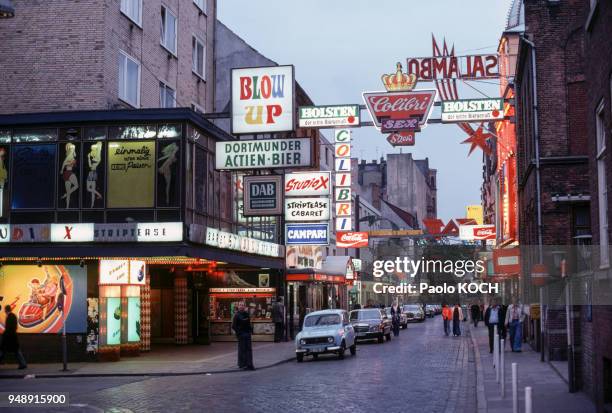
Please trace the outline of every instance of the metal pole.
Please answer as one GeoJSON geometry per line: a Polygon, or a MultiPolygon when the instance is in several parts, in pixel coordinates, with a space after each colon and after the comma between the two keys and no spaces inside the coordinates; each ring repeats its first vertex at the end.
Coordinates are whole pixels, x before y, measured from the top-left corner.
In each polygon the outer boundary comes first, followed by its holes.
{"type": "Polygon", "coordinates": [[[528,386],[529,387],[525,387],[525,413],[533,413],[532,392],[532,388],[528,386]]]}
{"type": "Polygon", "coordinates": [[[545,335],[544,320],[545,322],[544,315],[544,288],[540,286],[539,296],[540,294],[540,316],[539,320],[540,324],[540,346],[541,358],[541,362],[545,362],[545,335]]]}
{"type": "Polygon", "coordinates": [[[513,362],[512,365],[512,393],[513,413],[518,413],[518,367],[517,363],[513,362]]]}
{"type": "Polygon", "coordinates": [[[63,326],[62,329],[62,349],[63,367],[62,371],[68,371],[67,362],[67,348],[66,327],[65,312],[63,309],[62,311],[63,326]]]}
{"type": "Polygon", "coordinates": [[[503,338],[501,341],[501,358],[500,365],[501,387],[501,398],[503,399],[505,396],[505,357],[504,344],[505,340],[503,338]]]}
{"type": "Polygon", "coordinates": [[[569,279],[566,279],[566,288],[565,301],[566,319],[567,341],[568,363],[568,382],[569,392],[573,394],[576,390],[575,388],[574,365],[574,356],[573,341],[571,313],[571,293],[570,291],[571,287],[571,283],[569,279]]]}
{"type": "Polygon", "coordinates": [[[497,331],[495,331],[494,338],[494,364],[496,372],[496,381],[498,384],[500,380],[499,361],[499,337],[497,333],[497,331]]]}

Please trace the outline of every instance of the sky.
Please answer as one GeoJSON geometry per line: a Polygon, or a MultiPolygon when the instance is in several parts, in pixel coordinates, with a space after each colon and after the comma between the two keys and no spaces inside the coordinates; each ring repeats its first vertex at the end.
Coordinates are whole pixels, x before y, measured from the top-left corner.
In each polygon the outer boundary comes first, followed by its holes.
{"type": "MultiPolygon", "coordinates": [[[[402,62],[405,71],[407,57],[426,57],[432,55],[432,33],[440,44],[444,38],[455,47],[456,54],[479,54],[495,52],[506,21],[511,0],[218,0],[218,18],[259,52],[278,63],[295,65],[296,79],[316,105],[337,104],[363,104],[362,91],[384,91],[380,78],[382,74],[395,72],[396,62],[402,62]]],[[[478,148],[468,157],[469,145],[459,144],[468,136],[454,124],[432,124],[416,135],[416,146],[402,148],[403,153],[411,152],[416,159],[429,158],[430,167],[438,169],[438,216],[446,222],[449,218],[465,217],[465,205],[480,204],[480,187],[482,183],[482,152],[478,148]]],[[[383,134],[372,127],[353,129],[352,156],[371,161],[390,153],[400,153],[400,148],[391,147],[383,134]]],[[[485,82],[458,83],[460,99],[483,97],[479,92],[491,97],[499,96],[499,86],[490,80],[485,82]]],[[[419,83],[416,88],[433,88],[432,83],[419,83]]],[[[435,107],[431,117],[439,117],[439,109],[435,107]]],[[[369,115],[362,112],[363,120],[370,120],[369,115]]]]}

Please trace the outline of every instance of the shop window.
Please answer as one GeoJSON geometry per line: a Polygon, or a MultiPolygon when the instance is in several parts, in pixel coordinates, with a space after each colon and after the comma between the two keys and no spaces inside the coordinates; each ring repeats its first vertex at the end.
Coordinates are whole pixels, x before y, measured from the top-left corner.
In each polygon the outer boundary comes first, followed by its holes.
{"type": "Polygon", "coordinates": [[[154,212],[151,210],[124,210],[120,211],[107,211],[107,223],[122,223],[145,222],[154,222],[154,212]]]}
{"type": "Polygon", "coordinates": [[[142,22],[142,0],[121,0],[121,4],[120,9],[122,13],[139,26],[141,26],[142,22]]]}
{"type": "Polygon", "coordinates": [[[176,54],[177,44],[177,37],[176,32],[177,22],[177,18],[166,6],[161,6],[161,45],[169,51],[174,55],[176,54]]]}
{"type": "Polygon", "coordinates": [[[93,208],[103,208],[105,204],[105,175],[106,177],[105,164],[106,160],[104,148],[104,142],[99,141],[97,142],[87,142],[83,144],[81,175],[81,180],[82,208],[92,209],[93,208]]]}
{"type": "Polygon", "coordinates": [[[55,214],[52,212],[35,212],[11,212],[11,224],[36,224],[40,223],[43,224],[47,224],[55,221],[55,214]]]}
{"type": "Polygon", "coordinates": [[[77,141],[81,139],[81,128],[75,127],[71,127],[73,128],[63,128],[59,130],[59,140],[68,141],[77,141]]]}
{"type": "Polygon", "coordinates": [[[18,129],[14,131],[13,136],[13,142],[19,143],[26,142],[40,142],[57,141],[58,133],[57,129],[51,128],[49,129],[18,129]]]}
{"type": "Polygon", "coordinates": [[[124,52],[120,50],[119,61],[119,77],[118,95],[120,99],[134,107],[140,107],[140,84],[141,70],[139,62],[124,52]]]}
{"type": "Polygon", "coordinates": [[[55,200],[56,174],[49,171],[56,171],[56,158],[57,146],[54,144],[29,144],[25,145],[14,146],[12,150],[12,203],[11,205],[13,209],[51,209],[55,207],[55,200]]]}
{"type": "Polygon", "coordinates": [[[80,183],[82,167],[81,164],[81,146],[79,142],[63,142],[59,144],[59,171],[58,182],[58,197],[57,204],[58,208],[68,209],[73,208],[79,208],[80,204],[80,193],[81,187],[80,183]]]}

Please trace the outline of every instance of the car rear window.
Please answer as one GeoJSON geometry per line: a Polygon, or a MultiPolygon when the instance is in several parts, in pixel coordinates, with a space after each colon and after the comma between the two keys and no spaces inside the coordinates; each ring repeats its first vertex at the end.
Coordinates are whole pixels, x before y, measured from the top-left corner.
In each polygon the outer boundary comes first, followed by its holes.
{"type": "Polygon", "coordinates": [[[340,316],[336,314],[326,314],[322,315],[314,315],[306,317],[304,324],[305,327],[319,326],[332,325],[341,324],[340,316]]]}
{"type": "Polygon", "coordinates": [[[350,320],[360,320],[375,319],[379,319],[381,316],[380,310],[373,309],[371,310],[366,310],[352,311],[350,314],[350,320]]]}
{"type": "Polygon", "coordinates": [[[405,311],[409,311],[414,312],[412,311],[417,311],[421,308],[417,305],[407,305],[403,307],[404,312],[405,311]]]}

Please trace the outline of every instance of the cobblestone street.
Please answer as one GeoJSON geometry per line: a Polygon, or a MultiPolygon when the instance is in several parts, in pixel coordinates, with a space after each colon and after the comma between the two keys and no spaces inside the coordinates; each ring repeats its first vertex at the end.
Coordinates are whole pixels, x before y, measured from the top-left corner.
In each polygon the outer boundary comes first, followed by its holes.
{"type": "MultiPolygon", "coordinates": [[[[107,411],[160,412],[170,411],[243,412],[285,411],[290,412],[349,412],[372,411],[397,412],[453,412],[464,413],[476,411],[475,372],[471,342],[467,337],[456,338],[443,336],[441,316],[420,324],[410,324],[407,330],[402,330],[399,337],[383,344],[359,343],[357,356],[338,360],[332,356],[321,356],[316,362],[309,358],[302,364],[291,362],[250,372],[156,378],[143,380],[120,378],[69,378],[22,380],[2,380],[3,390],[37,391],[48,390],[70,392],[71,407],[67,409],[54,409],[49,411],[67,411],[74,412],[107,411]]],[[[22,413],[26,409],[14,409],[22,413]]],[[[39,413],[43,409],[31,409],[39,413]]]]}

